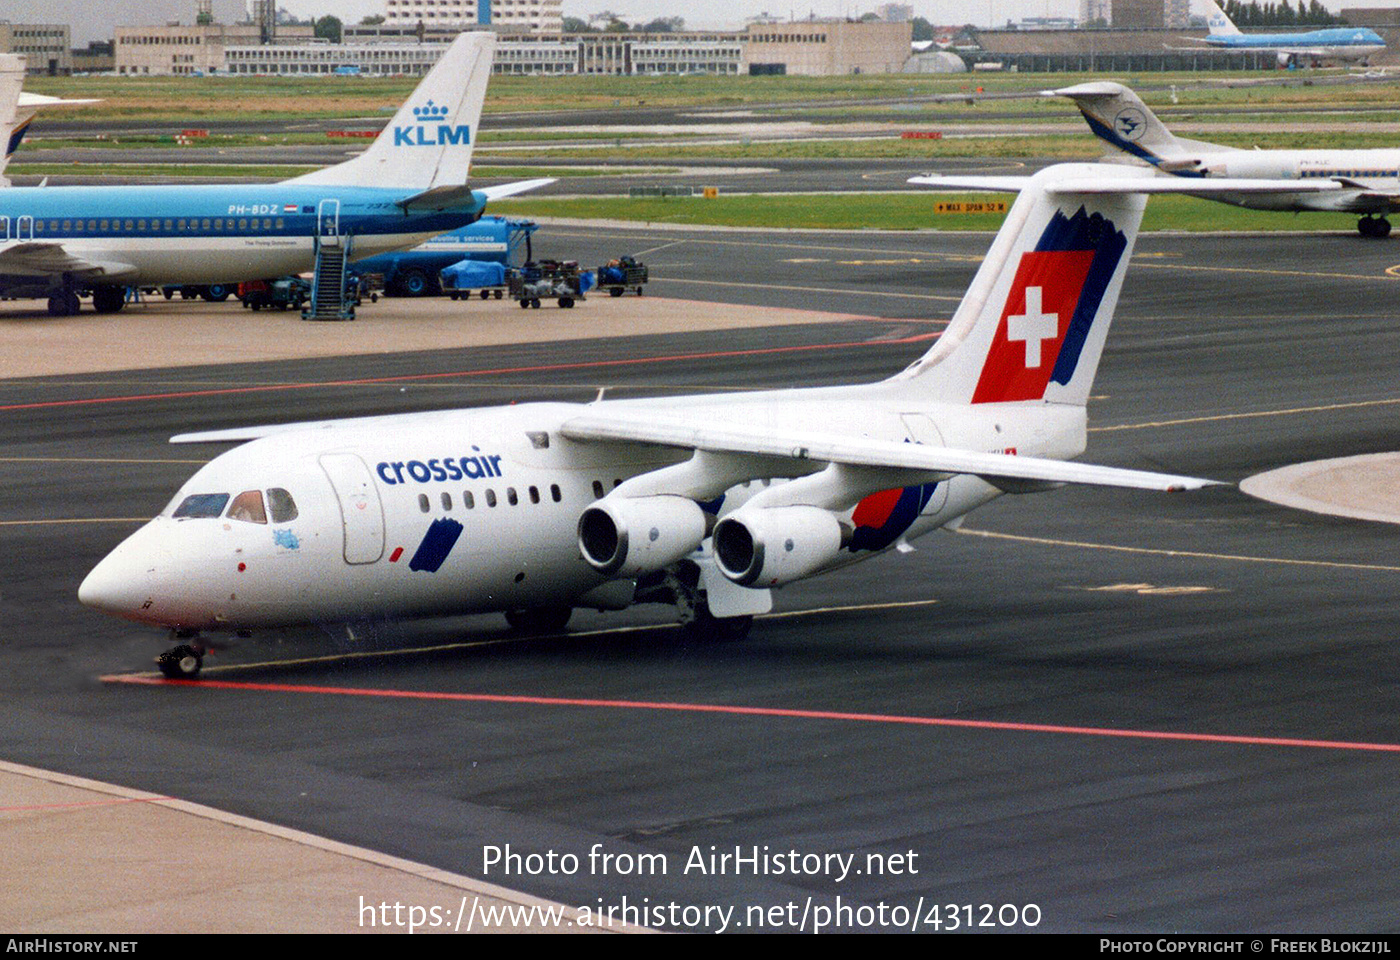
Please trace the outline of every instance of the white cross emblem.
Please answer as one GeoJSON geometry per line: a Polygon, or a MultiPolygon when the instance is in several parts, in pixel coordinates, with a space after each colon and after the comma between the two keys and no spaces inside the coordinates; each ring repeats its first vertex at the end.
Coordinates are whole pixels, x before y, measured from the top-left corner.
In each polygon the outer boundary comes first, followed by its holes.
{"type": "Polygon", "coordinates": [[[1027,369],[1041,367],[1042,340],[1055,338],[1058,334],[1059,315],[1055,313],[1042,313],[1042,287],[1026,287],[1025,294],[1025,314],[1008,316],[1007,336],[1008,340],[1025,342],[1025,365],[1027,369]]]}

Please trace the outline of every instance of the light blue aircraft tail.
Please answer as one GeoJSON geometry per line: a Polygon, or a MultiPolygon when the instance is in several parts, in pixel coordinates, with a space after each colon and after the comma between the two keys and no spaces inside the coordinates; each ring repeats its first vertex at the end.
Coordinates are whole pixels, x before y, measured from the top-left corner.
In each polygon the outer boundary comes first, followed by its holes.
{"type": "Polygon", "coordinates": [[[1207,12],[1207,22],[1211,36],[1238,36],[1242,33],[1214,0],[1202,0],[1207,12]]]}
{"type": "Polygon", "coordinates": [[[480,30],[459,35],[367,150],[350,161],[292,179],[287,182],[320,185],[402,188],[410,194],[465,186],[491,69],[496,35],[480,30]]]}

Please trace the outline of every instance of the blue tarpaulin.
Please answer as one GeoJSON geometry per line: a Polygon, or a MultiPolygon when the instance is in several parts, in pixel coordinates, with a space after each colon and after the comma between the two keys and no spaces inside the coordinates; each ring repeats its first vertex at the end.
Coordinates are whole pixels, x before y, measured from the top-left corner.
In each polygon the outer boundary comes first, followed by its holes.
{"type": "Polygon", "coordinates": [[[505,268],[503,264],[470,260],[464,260],[440,271],[444,288],[459,290],[501,286],[505,285],[505,268]]]}

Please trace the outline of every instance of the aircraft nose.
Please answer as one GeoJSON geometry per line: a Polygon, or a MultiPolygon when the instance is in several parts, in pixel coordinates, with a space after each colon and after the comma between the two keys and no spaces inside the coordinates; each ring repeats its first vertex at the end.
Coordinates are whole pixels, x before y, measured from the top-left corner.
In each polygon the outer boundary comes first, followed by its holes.
{"type": "Polygon", "coordinates": [[[159,558],[158,539],[148,524],[130,536],[113,550],[92,569],[79,586],[78,597],[80,602],[92,608],[115,614],[139,619],[150,601],[152,572],[159,558]]]}
{"type": "Polygon", "coordinates": [[[100,561],[83,580],[78,591],[78,597],[81,603],[93,608],[116,614],[128,614],[137,611],[146,598],[144,594],[144,579],[133,565],[129,556],[119,548],[100,561]]]}

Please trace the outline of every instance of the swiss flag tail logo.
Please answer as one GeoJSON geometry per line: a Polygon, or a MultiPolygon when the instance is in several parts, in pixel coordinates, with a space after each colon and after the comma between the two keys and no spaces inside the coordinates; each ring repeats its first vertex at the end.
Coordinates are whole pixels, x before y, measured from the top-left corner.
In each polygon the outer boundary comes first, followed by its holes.
{"type": "MultiPolygon", "coordinates": [[[[1100,213],[1088,214],[1083,207],[1070,218],[1057,210],[1034,249],[1021,252],[971,402],[982,403],[1043,400],[1051,382],[1067,386],[1079,368],[1092,332],[1098,335],[1095,342],[1101,347],[1103,330],[1094,326],[1106,327],[1113,305],[1105,297],[1128,243],[1125,235],[1100,213]]],[[[1097,348],[1090,361],[1097,365],[1097,348]]]]}

